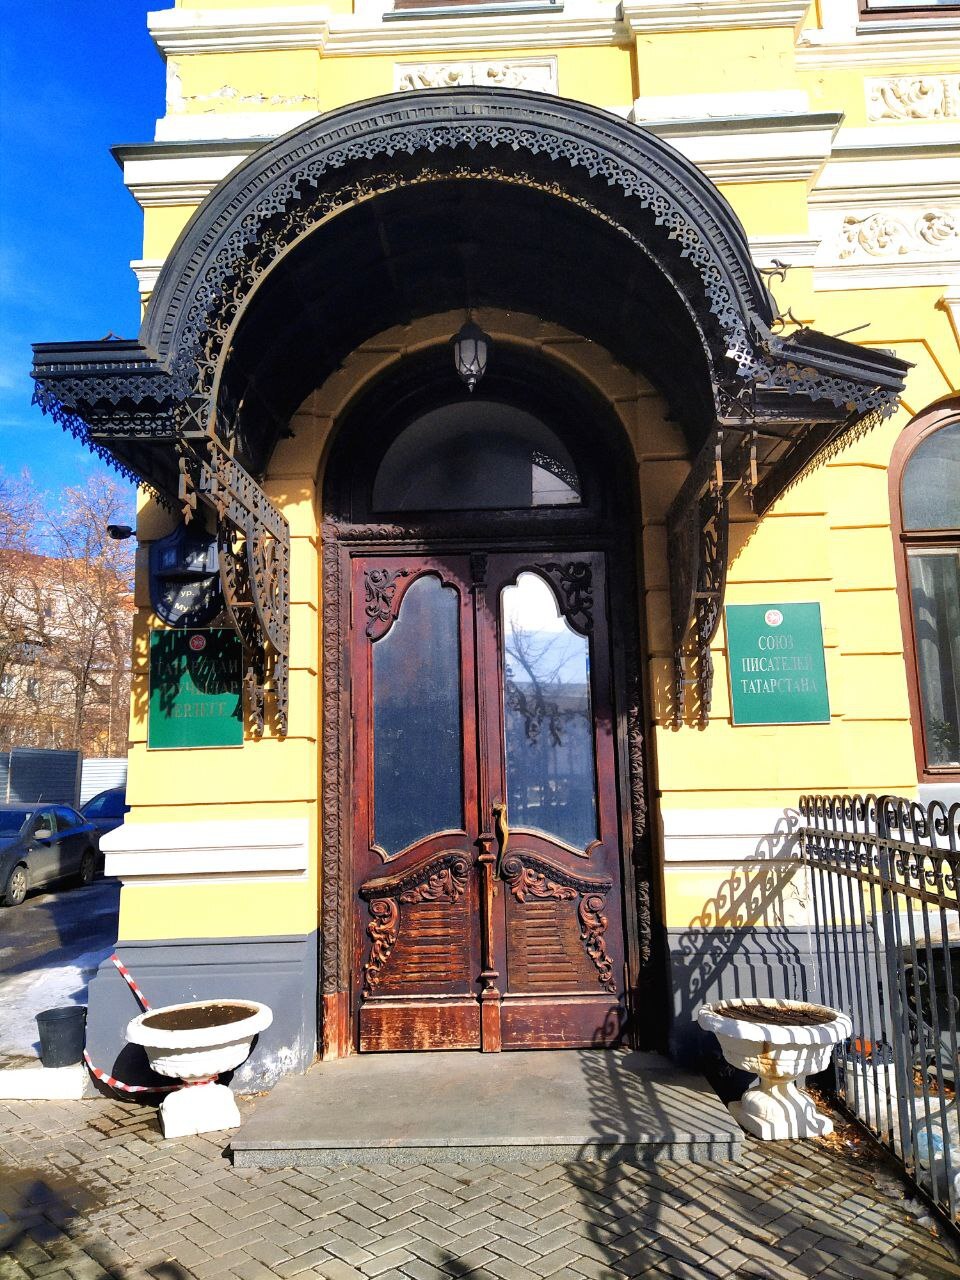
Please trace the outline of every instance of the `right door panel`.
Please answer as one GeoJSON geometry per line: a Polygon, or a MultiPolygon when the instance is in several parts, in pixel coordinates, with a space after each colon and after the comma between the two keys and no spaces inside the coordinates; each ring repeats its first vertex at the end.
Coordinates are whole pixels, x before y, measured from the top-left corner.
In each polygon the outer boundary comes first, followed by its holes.
{"type": "Polygon", "coordinates": [[[610,661],[602,555],[592,553],[490,556],[483,623],[478,629],[486,739],[486,792],[498,817],[498,895],[502,906],[493,912],[494,950],[502,999],[500,1011],[502,1048],[575,1047],[616,1043],[624,1018],[624,980],[620,880],[620,834],[617,802],[610,661]]]}

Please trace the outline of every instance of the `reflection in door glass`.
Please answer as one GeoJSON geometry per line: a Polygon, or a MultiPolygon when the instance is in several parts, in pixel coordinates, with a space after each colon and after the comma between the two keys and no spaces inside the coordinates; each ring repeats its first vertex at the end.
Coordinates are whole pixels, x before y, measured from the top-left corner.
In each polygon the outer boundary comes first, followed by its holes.
{"type": "Polygon", "coordinates": [[[526,571],[500,595],[503,645],[505,747],[509,821],[512,828],[535,828],[581,850],[597,837],[593,727],[590,693],[589,640],[573,631],[559,611],[552,589],[539,575],[526,571]]]}
{"type": "Polygon", "coordinates": [[[431,575],[415,580],[403,597],[398,617],[389,631],[373,644],[374,793],[374,828],[376,844],[391,856],[433,832],[463,828],[458,594],[431,575]]]}

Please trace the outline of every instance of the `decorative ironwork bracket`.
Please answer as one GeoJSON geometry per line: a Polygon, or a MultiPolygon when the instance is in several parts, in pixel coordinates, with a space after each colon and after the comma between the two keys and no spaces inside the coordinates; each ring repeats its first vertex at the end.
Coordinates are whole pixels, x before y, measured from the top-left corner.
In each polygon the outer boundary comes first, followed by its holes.
{"type": "Polygon", "coordinates": [[[712,701],[714,666],[710,647],[719,623],[726,578],[729,512],[722,457],[723,429],[718,427],[715,442],[708,441],[668,512],[667,519],[674,676],[673,693],[673,726],[682,726],[688,685],[696,685],[699,724],[702,728],[707,724],[712,701]],[[697,675],[687,678],[690,628],[697,675]]]}
{"type": "Polygon", "coordinates": [[[272,693],[278,736],[287,734],[289,699],[289,580],[290,542],[288,522],[255,481],[213,435],[202,429],[196,396],[185,401],[177,439],[180,479],[179,497],[185,522],[195,518],[199,499],[216,514],[220,573],[227,610],[243,644],[245,665],[244,685],[255,738],[264,733],[266,693],[272,693]]]}

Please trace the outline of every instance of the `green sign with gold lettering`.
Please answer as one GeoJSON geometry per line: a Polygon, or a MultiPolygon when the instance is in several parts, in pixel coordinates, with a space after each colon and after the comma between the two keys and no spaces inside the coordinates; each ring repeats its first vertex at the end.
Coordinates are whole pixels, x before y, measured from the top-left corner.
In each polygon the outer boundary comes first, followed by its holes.
{"type": "Polygon", "coordinates": [[[725,608],[728,668],[731,692],[732,724],[744,725],[829,723],[830,718],[820,608],[818,602],[806,603],[751,605],[730,605],[725,608]]]}
{"type": "Polygon", "coordinates": [[[242,650],[237,633],[229,628],[153,630],[150,634],[149,672],[148,747],[154,749],[239,746],[243,743],[242,650]]]}

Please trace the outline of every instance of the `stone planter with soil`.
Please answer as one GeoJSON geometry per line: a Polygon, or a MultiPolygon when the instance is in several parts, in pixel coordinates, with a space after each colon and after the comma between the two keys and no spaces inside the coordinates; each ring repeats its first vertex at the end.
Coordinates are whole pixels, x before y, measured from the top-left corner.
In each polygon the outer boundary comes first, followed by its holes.
{"type": "Polygon", "coordinates": [[[144,1047],[152,1070],[184,1081],[185,1087],[166,1096],[159,1111],[165,1138],[237,1127],[241,1120],[230,1088],[216,1083],[217,1076],[242,1064],[249,1054],[254,1037],[272,1024],[271,1008],[256,1001],[227,999],[172,1005],[146,1011],[127,1024],[126,1040],[144,1047]]]}
{"type": "Polygon", "coordinates": [[[726,1000],[702,1007],[697,1016],[700,1026],[716,1035],[725,1058],[733,1066],[759,1076],[758,1083],[750,1087],[739,1102],[730,1104],[730,1112],[746,1131],[763,1139],[804,1138],[832,1133],[832,1121],[817,1111],[811,1099],[797,1087],[799,1081],[826,1068],[834,1046],[849,1037],[853,1028],[849,1017],[831,1008],[804,1002],[770,999],[726,1000]]]}

